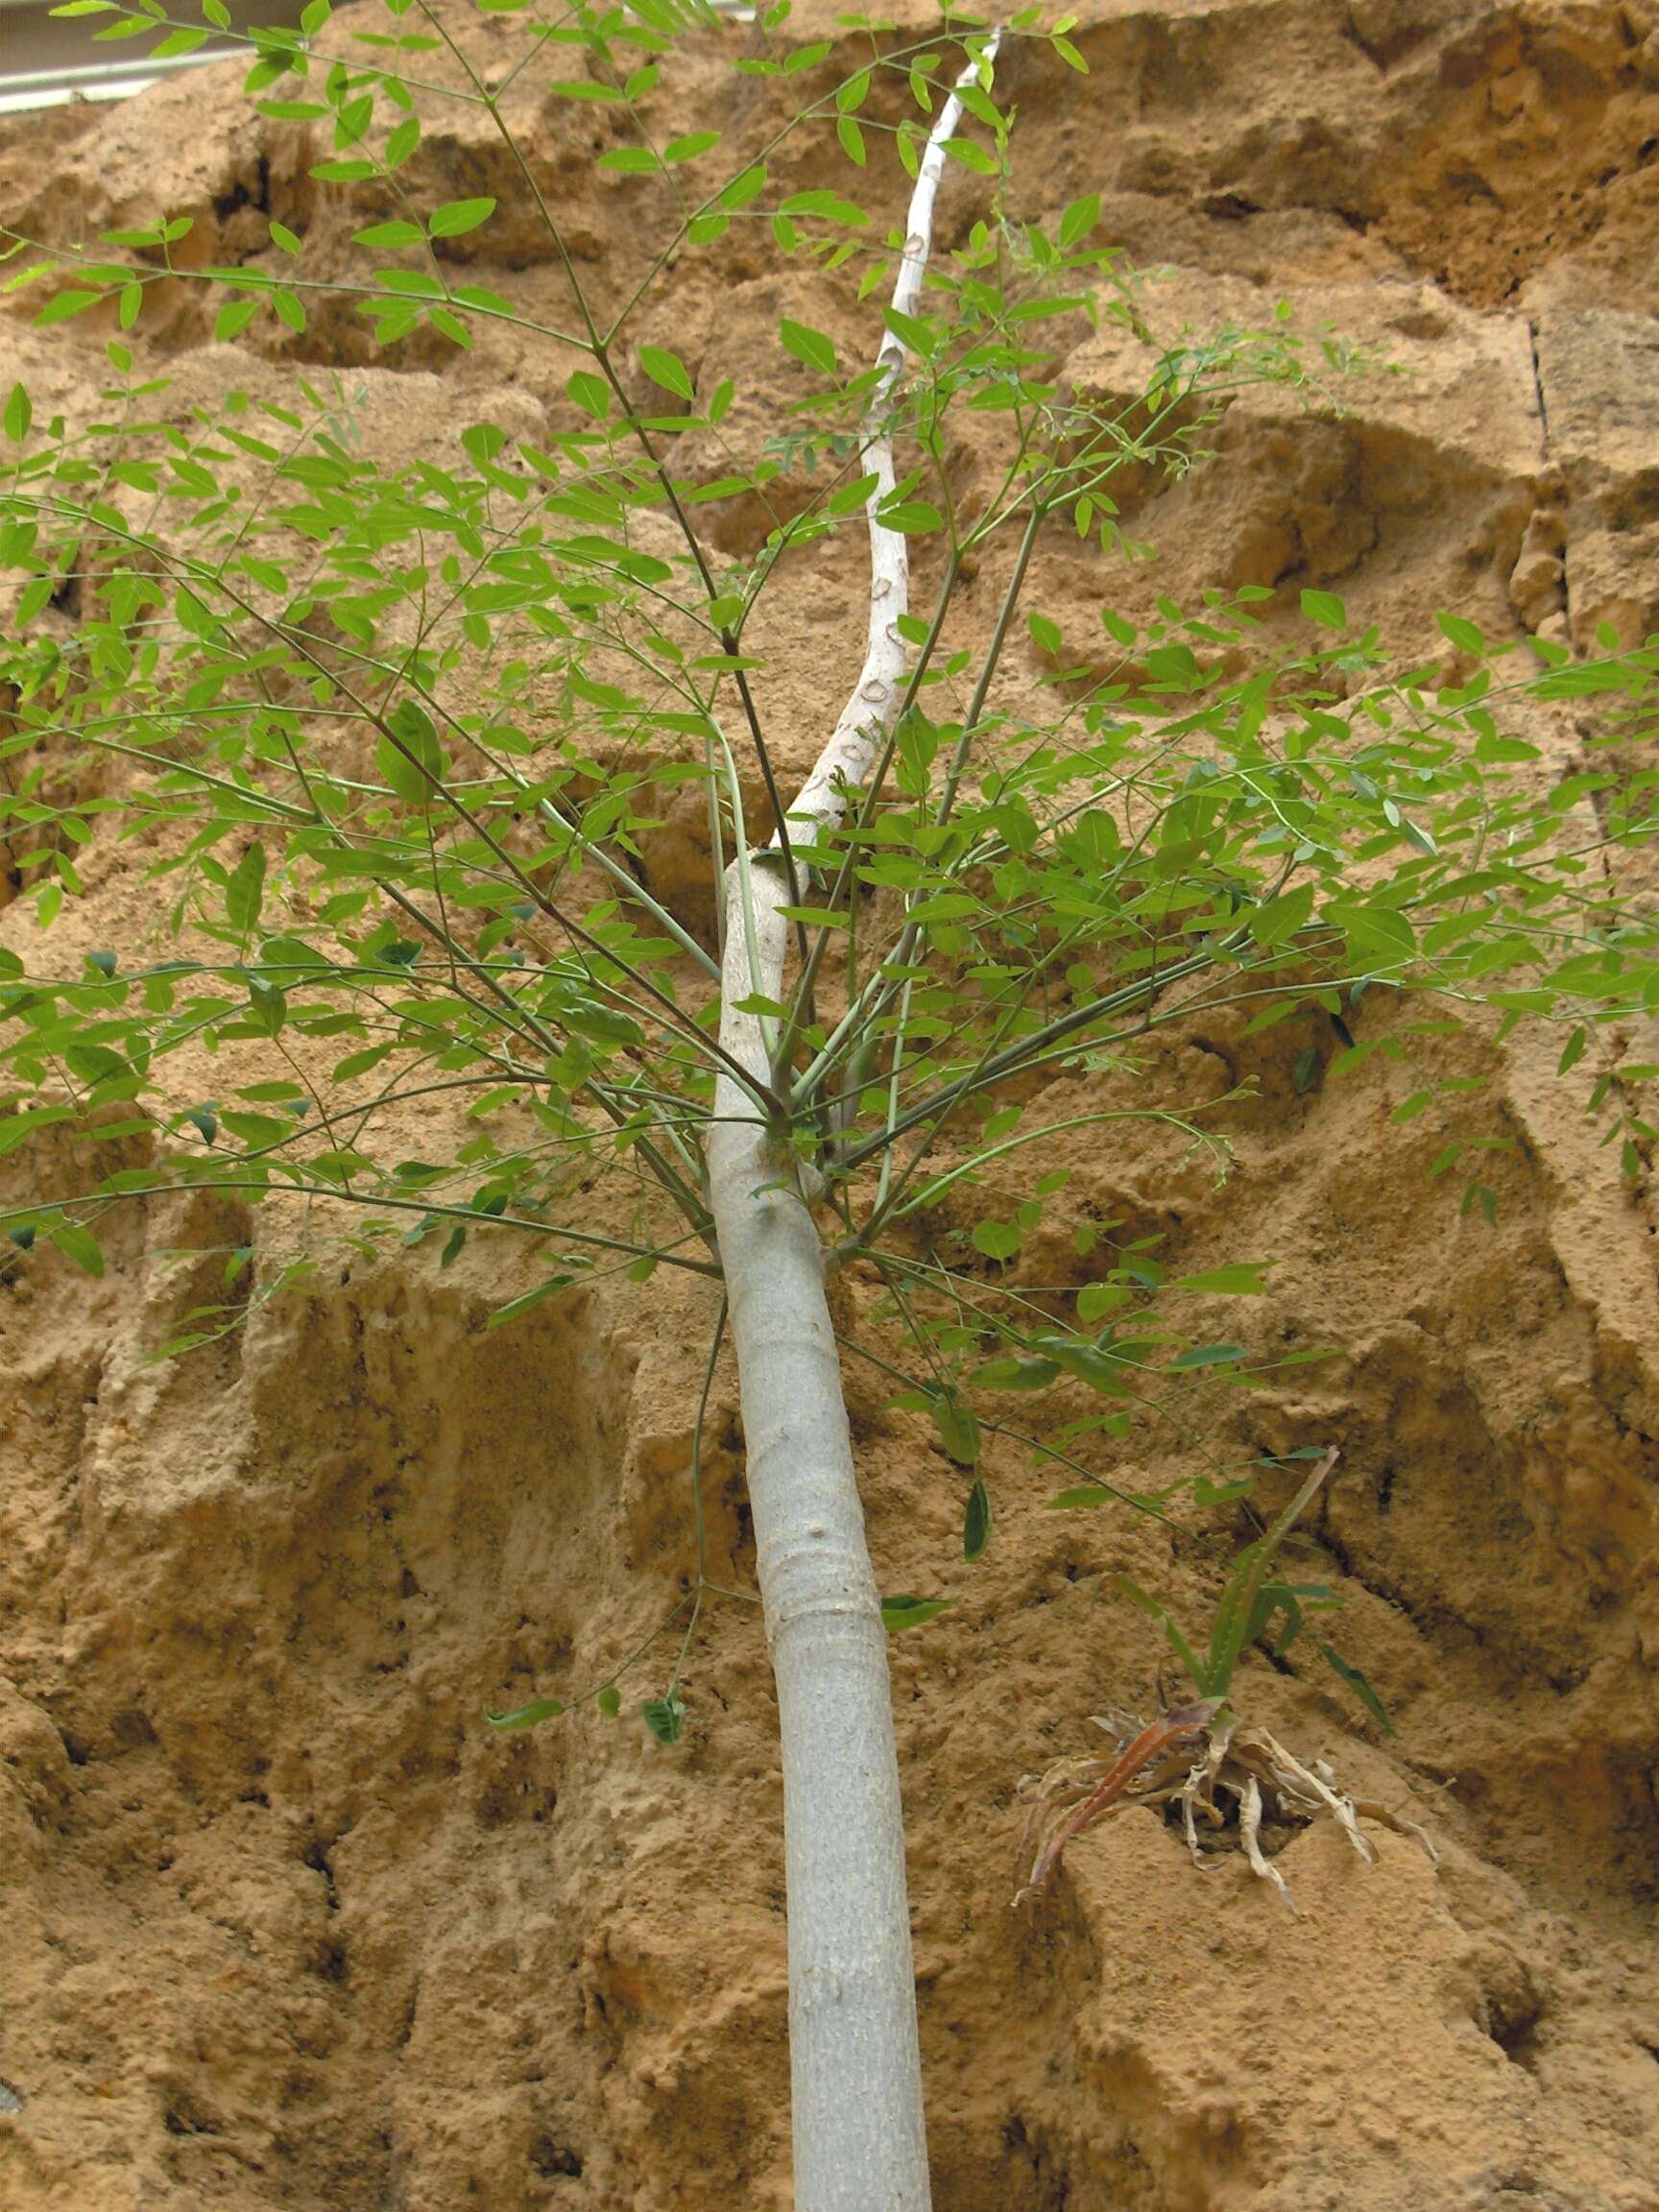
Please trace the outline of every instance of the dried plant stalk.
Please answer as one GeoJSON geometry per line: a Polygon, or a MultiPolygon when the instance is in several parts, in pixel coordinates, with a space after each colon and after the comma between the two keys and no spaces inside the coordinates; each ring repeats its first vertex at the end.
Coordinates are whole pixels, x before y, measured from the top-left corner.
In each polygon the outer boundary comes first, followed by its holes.
{"type": "Polygon", "coordinates": [[[1264,1729],[1238,1724],[1214,1699],[1167,1710],[1147,1725],[1122,1716],[1096,1717],[1118,1743],[1111,1758],[1071,1756],[1022,1781],[1019,1791],[1029,1806],[1019,1851],[1023,1881],[1014,1900],[1017,1905],[1038,1895],[1052,1878],[1070,1842],[1098,1820],[1132,1805],[1177,1809],[1193,1863],[1207,1870],[1216,1863],[1216,1845],[1200,1839],[1201,1822],[1214,1839],[1233,1827],[1253,1872],[1275,1887],[1291,1912],[1297,1911],[1287,1886],[1262,1844],[1262,1827],[1305,1825],[1322,1817],[1335,1820],[1358,1857],[1374,1863],[1376,1850],[1361,1829],[1360,1820],[1414,1838],[1436,1868],[1440,1856],[1424,1827],[1373,1798],[1357,1798],[1339,1790],[1326,1761],[1302,1762],[1264,1729]]]}

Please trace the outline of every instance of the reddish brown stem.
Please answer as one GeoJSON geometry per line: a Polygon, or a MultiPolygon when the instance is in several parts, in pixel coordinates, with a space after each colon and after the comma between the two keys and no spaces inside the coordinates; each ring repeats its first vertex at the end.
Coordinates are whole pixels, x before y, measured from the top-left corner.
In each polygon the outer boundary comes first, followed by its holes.
{"type": "Polygon", "coordinates": [[[1188,1748],[1201,1738],[1217,1709],[1212,1700],[1164,1713],[1133,1739],[1100,1781],[1056,1827],[1039,1854],[1027,1887],[1030,1893],[1040,1889],[1056,1867],[1068,1843],[1110,1809],[1146,1767],[1171,1750],[1188,1748]]]}

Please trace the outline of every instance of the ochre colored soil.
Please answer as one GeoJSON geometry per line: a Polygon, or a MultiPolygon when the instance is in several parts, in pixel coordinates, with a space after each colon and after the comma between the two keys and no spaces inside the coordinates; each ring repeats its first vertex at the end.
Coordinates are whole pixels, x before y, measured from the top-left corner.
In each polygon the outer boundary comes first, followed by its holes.
{"type": "MultiPolygon", "coordinates": [[[[672,1752],[590,1711],[525,1737],[492,1738],[484,1711],[602,1677],[666,1608],[692,1566],[688,1435],[713,1293],[663,1272],[483,1331],[524,1262],[476,1239],[459,1262],[342,1251],[218,1348],[140,1364],[218,1272],[162,1255],[256,1243],[264,1265],[307,1227],[195,1199],[132,1210],[99,1283],[41,1257],[0,1279],[0,2194],[7,2212],[511,2212],[787,2204],[783,1928],[774,1700],[753,1609],[717,1607],[690,1655],[686,1742],[672,1752]]],[[[1255,1095],[1217,1114],[1236,1157],[1222,1187],[1171,1132],[1108,1122],[1042,1150],[1075,1172],[1026,1263],[1052,1281],[1081,1217],[1163,1235],[1171,1262],[1272,1260],[1270,1295],[1218,1317],[1255,1350],[1329,1348],[1334,1358],[1220,1406],[1205,1440],[1220,1455],[1337,1442],[1342,1463],[1299,1563],[1346,1596],[1338,1639],[1388,1703],[1397,1735],[1359,1723],[1316,1658],[1250,1656],[1239,1685],[1252,1716],[1431,1829],[1444,1868],[1389,1834],[1367,1867],[1326,1827],[1283,1850],[1297,1919],[1231,1855],[1205,1878],[1148,1812],[1091,1832],[1036,1911],[1011,1911],[1019,1776],[1090,1743],[1090,1713],[1149,1704],[1166,1651],[1111,1584],[1125,1570],[1196,1615],[1245,1525],[1218,1516],[1190,1536],[1123,1515],[1048,1513],[1056,1477],[994,1438],[995,1541],[972,1571],[959,1558],[963,1479],[872,1366],[848,1363],[855,1434],[882,1588],[959,1591],[954,1612],[892,1646],[937,2197],[942,2212],[1652,2212],[1659,2203],[1659,1615],[1653,1559],[1659,1453],[1659,1212],[1583,1112],[1588,1075],[1659,1058],[1651,1037],[1610,1032],[1564,1083],[1554,1039],[1410,1038],[1403,1012],[1366,1017],[1407,1053],[1320,1081],[1337,1040],[1312,1016],[1246,1040],[1240,1015],[1165,1033],[1136,1095],[1192,1105],[1254,1077],[1255,1095]],[[1457,1117],[1389,1118],[1427,1080],[1488,1076],[1465,1121],[1512,1142],[1489,1156],[1496,1225],[1427,1172],[1457,1117]]],[[[1659,628],[1659,10],[1642,0],[1084,0],[1085,78],[1038,48],[1013,59],[1017,216],[1100,190],[1108,232],[1167,276],[1149,297],[1165,327],[1292,315],[1379,349],[1406,373],[1345,381],[1341,414],[1258,395],[1231,413],[1204,471],[1143,495],[1130,521],[1160,558],[1128,572],[1060,540],[1037,564],[1034,603],[1083,635],[1102,596],[1132,614],[1212,583],[1327,587],[1412,652],[1450,605],[1498,637],[1659,628]]],[[[21,230],[56,240],[187,212],[200,262],[266,256],[269,215],[306,233],[315,275],[347,268],[347,213],[310,181],[304,128],[250,117],[231,66],[125,104],[8,122],[0,138],[0,204],[21,230]]],[[[211,347],[211,301],[180,283],[133,339],[178,420],[235,383],[271,396],[338,372],[375,453],[445,453],[474,420],[533,440],[566,416],[570,357],[508,333],[370,361],[361,317],[324,311],[287,350],[211,347]]],[[[802,388],[772,341],[783,312],[829,326],[849,361],[873,343],[874,308],[824,291],[756,233],[672,272],[655,324],[704,379],[735,374],[739,432],[802,388]]],[[[810,759],[861,653],[863,548],[851,533],[800,555],[758,629],[761,702],[786,769],[810,759]]],[[[592,167],[606,124],[530,88],[513,115],[600,297],[638,267],[644,188],[592,167]]],[[[736,25],[672,65],[653,111],[758,142],[783,95],[733,70],[736,25]]],[[[103,329],[32,329],[24,299],[0,323],[0,374],[80,421],[95,412],[103,329]]],[[[137,948],[155,914],[139,852],[98,839],[64,946],[137,948]]],[[[720,1368],[706,1477],[713,1573],[750,1580],[734,1379],[720,1368]]],[[[428,136],[409,177],[422,202],[511,189],[497,147],[460,125],[428,136]]],[[[558,320],[562,281],[530,225],[483,230],[476,275],[558,320]]],[[[648,854],[657,891],[707,924],[707,859],[691,806],[648,854]]],[[[1077,318],[1067,373],[1110,388],[1130,364],[1077,318]]],[[[1072,1072],[1052,1085],[1053,1120],[1112,1103],[1118,1076],[1072,1072]]],[[[740,506],[701,510],[717,547],[747,552],[769,525],[740,506]]],[[[1129,1486],[1191,1471],[1181,1441],[1147,1431],[1129,1486]]],[[[960,172],[941,204],[947,243],[982,206],[960,172]]],[[[1566,714],[1532,732],[1558,770],[1582,740],[1566,714]]],[[[998,603],[990,570],[968,588],[963,635],[998,603]]],[[[835,174],[805,149],[782,165],[792,189],[835,174]]],[[[33,943],[32,908],[13,902],[0,938],[33,943]]],[[[950,458],[967,493],[984,456],[968,441],[950,458]]],[[[854,1334],[868,1284],[837,1291],[854,1334]]],[[[1022,643],[1013,690],[1044,672],[1022,643]]]]}

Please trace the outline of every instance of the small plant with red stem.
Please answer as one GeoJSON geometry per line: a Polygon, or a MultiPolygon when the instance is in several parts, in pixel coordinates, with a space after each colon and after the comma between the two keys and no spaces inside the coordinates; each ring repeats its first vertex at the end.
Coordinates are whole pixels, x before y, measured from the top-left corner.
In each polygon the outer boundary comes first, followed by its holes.
{"type": "MultiPolygon", "coordinates": [[[[1417,1839],[1434,1865],[1439,1856],[1424,1829],[1378,1801],[1343,1792],[1323,1759],[1304,1764],[1264,1729],[1242,1722],[1228,1702],[1233,1676],[1243,1650],[1284,1618],[1273,1650],[1282,1653],[1305,1626],[1305,1613],[1340,1602],[1327,1588],[1270,1580],[1268,1569],[1298,1519],[1332,1473],[1339,1455],[1334,1446],[1318,1457],[1293,1496],[1261,1538],[1238,1553],[1216,1609],[1206,1654],[1201,1658],[1164,1607],[1122,1577],[1118,1588],[1161,1623],[1197,1696],[1162,1709],[1150,1723],[1120,1714],[1094,1717],[1116,1739],[1112,1754],[1066,1758],[1020,1784],[1029,1808],[1019,1852],[1023,1880],[1016,1904],[1039,1894],[1052,1877],[1068,1844],[1100,1818],[1132,1805],[1177,1809],[1194,1863],[1208,1870],[1215,1862],[1201,1840],[1200,1824],[1215,1835],[1233,1826],[1254,1873],[1272,1884],[1294,1913],[1288,1887],[1262,1846],[1262,1823],[1290,1827],[1323,1817],[1334,1818],[1358,1855],[1369,1863],[1376,1855],[1359,1823],[1362,1818],[1417,1839]]],[[[1385,1728],[1390,1726],[1383,1707],[1362,1676],[1323,1644],[1320,1652],[1385,1728]]]]}

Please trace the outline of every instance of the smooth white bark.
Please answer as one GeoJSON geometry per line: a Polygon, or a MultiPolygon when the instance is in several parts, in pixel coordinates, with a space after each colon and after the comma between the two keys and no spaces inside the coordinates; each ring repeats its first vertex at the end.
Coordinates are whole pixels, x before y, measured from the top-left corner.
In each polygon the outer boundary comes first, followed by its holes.
{"type": "MultiPolygon", "coordinates": [[[[721,1072],[708,1148],[710,1193],[740,1379],[757,1570],[779,1697],[784,1796],[796,2212],[924,2212],[930,2203],[904,1863],[904,1839],[883,1624],[866,1541],[836,1350],[825,1291],[823,1248],[791,1155],[764,1127],[752,1097],[721,1072]]],[[[867,656],[857,685],[788,815],[804,829],[834,828],[892,726],[906,659],[897,625],[908,603],[905,539],[879,524],[875,510],[896,480],[887,408],[905,358],[902,345],[889,333],[867,425],[872,581],[867,656]]],[[[755,992],[780,999],[790,931],[781,910],[796,898],[775,852],[747,870],[752,912],[745,918],[738,867],[728,869],[722,1045],[762,1085],[771,1075],[762,1022],[733,1008],[755,992]]],[[[934,196],[960,107],[953,94],[935,123],[913,193],[894,304],[914,313],[930,247],[934,196]]]]}

